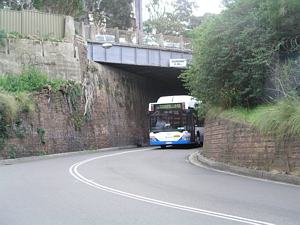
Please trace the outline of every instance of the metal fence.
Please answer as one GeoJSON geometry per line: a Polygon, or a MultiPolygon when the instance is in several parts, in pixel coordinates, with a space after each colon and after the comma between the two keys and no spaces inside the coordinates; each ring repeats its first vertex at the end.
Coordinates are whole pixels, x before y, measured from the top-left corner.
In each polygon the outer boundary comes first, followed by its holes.
{"type": "Polygon", "coordinates": [[[4,30],[6,32],[16,32],[26,36],[31,35],[40,37],[61,39],[64,38],[65,28],[65,17],[62,15],[58,15],[26,10],[19,11],[9,10],[0,10],[0,30],[4,30]]]}
{"type": "Polygon", "coordinates": [[[116,28],[115,29],[107,28],[98,28],[93,25],[84,25],[83,29],[87,40],[98,42],[113,42],[123,44],[131,44],[144,46],[148,46],[160,48],[169,48],[176,49],[191,50],[191,39],[180,36],[171,36],[159,34],[151,34],[145,33],[138,31],[130,31],[120,30],[116,28]]]}

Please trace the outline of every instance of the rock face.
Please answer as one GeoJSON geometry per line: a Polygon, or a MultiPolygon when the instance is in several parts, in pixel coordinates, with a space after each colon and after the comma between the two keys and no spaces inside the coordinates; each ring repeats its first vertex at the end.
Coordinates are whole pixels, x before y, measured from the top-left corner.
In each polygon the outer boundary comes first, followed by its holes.
{"type": "Polygon", "coordinates": [[[51,77],[70,79],[81,82],[85,85],[84,92],[89,90],[91,105],[88,116],[82,116],[85,110],[86,102],[84,95],[76,99],[80,103],[79,110],[75,111],[70,106],[70,102],[67,96],[61,92],[55,93],[50,96],[47,90],[35,95],[35,100],[37,104],[37,110],[31,115],[22,115],[21,122],[22,138],[13,135],[5,141],[5,145],[2,151],[2,157],[7,158],[13,156],[20,157],[34,155],[55,153],[88,149],[94,149],[113,146],[132,145],[145,145],[148,141],[148,120],[147,115],[148,103],[156,100],[163,92],[163,88],[161,88],[152,80],[105,65],[96,64],[87,60],[85,46],[77,40],[73,46],[68,43],[47,43],[42,45],[31,40],[15,40],[10,42],[10,52],[2,48],[0,60],[0,74],[20,72],[25,65],[36,66],[51,77]],[[41,53],[43,47],[45,53],[41,53]]]}
{"type": "Polygon", "coordinates": [[[290,140],[286,143],[280,143],[271,137],[267,137],[262,135],[256,130],[247,125],[238,123],[223,119],[207,120],[205,127],[205,139],[203,153],[204,156],[213,160],[228,163],[234,165],[252,168],[262,170],[300,175],[300,144],[299,139],[290,140]]]}

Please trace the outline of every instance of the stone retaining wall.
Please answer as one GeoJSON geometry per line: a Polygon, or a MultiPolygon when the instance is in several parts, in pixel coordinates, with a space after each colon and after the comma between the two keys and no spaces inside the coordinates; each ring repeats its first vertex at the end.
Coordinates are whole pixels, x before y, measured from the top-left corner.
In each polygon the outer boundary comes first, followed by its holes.
{"type": "Polygon", "coordinates": [[[282,173],[288,173],[296,175],[300,175],[300,139],[290,140],[285,143],[280,142],[271,137],[267,137],[262,135],[256,130],[247,125],[234,122],[224,119],[216,119],[212,120],[206,121],[205,128],[205,140],[203,154],[206,157],[218,161],[234,165],[257,169],[282,173]]]}

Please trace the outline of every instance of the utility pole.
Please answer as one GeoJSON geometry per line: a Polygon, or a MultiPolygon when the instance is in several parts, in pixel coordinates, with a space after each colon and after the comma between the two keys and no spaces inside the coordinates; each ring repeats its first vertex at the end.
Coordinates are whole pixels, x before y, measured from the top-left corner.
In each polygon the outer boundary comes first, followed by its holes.
{"type": "Polygon", "coordinates": [[[142,0],[135,0],[135,9],[136,25],[136,30],[138,31],[142,31],[143,29],[142,13],[142,0]]]}

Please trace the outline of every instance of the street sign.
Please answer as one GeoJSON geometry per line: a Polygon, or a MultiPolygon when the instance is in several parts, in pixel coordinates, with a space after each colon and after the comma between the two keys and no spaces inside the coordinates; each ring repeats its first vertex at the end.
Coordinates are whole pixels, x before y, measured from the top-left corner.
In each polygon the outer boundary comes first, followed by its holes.
{"type": "Polygon", "coordinates": [[[187,59],[170,59],[169,64],[170,67],[181,68],[186,68],[187,66],[187,59]]]}

